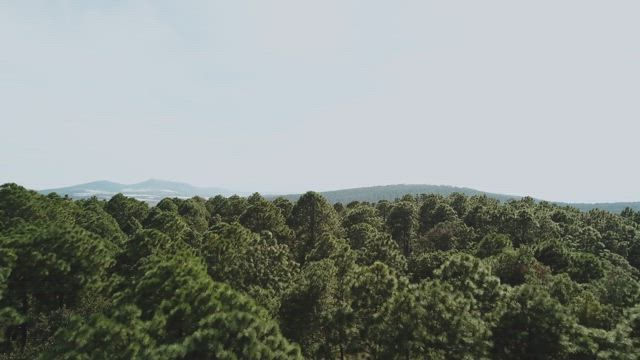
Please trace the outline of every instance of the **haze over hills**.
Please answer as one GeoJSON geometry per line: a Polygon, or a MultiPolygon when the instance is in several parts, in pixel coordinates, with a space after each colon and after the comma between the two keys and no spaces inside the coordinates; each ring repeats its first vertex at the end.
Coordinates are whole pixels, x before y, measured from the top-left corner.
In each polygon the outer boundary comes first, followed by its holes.
{"type": "MultiPolygon", "coordinates": [[[[153,179],[134,184],[124,184],[108,181],[98,181],[61,188],[40,190],[41,194],[48,194],[54,192],[76,199],[88,198],[94,196],[100,199],[108,199],[118,193],[154,204],[166,197],[188,198],[193,196],[210,197],[218,195],[230,196],[234,194],[247,195],[246,193],[215,187],[197,187],[186,183],[153,179]]],[[[523,196],[484,192],[476,189],[443,185],[399,184],[345,189],[320,192],[327,200],[333,203],[337,202],[348,203],[352,201],[362,201],[375,202],[381,200],[393,200],[408,194],[412,195],[425,194],[439,194],[445,196],[458,192],[468,196],[483,195],[502,201],[502,202],[521,198],[523,196]]],[[[627,207],[640,211],[640,202],[583,203],[573,203],[555,202],[556,204],[573,206],[581,210],[586,211],[596,208],[618,213],[627,207]]],[[[299,198],[301,194],[264,194],[267,198],[271,199],[281,196],[293,201],[299,198]]]]}
{"type": "MultiPolygon", "coordinates": [[[[380,200],[387,200],[391,201],[401,197],[407,194],[413,195],[426,194],[439,194],[445,196],[455,193],[461,193],[469,196],[484,195],[503,201],[522,198],[521,196],[509,195],[485,192],[471,188],[442,185],[406,184],[397,184],[395,185],[388,185],[343,189],[331,191],[320,192],[327,200],[333,203],[337,202],[348,203],[352,201],[361,201],[376,202],[380,200]]],[[[300,194],[290,194],[281,196],[293,201],[297,200],[300,194]]]]}
{"type": "Polygon", "coordinates": [[[197,187],[186,183],[154,179],[150,179],[139,183],[131,184],[124,184],[108,181],[98,181],[66,187],[60,188],[40,190],[39,192],[43,194],[48,194],[54,192],[60,195],[67,195],[72,198],[77,199],[89,198],[94,196],[100,199],[109,199],[114,195],[118,193],[154,204],[167,197],[189,198],[194,196],[209,197],[217,195],[231,195],[235,193],[226,189],[211,187],[197,187]]]}
{"type": "MultiPolygon", "coordinates": [[[[423,194],[439,194],[445,196],[455,193],[461,193],[468,196],[485,195],[503,202],[516,199],[520,199],[524,196],[492,193],[470,188],[441,185],[405,184],[398,184],[396,185],[390,185],[345,189],[332,191],[320,192],[325,198],[331,202],[338,202],[347,203],[353,201],[363,201],[376,202],[380,200],[387,200],[391,201],[401,197],[406,194],[416,195],[423,194]]],[[[556,204],[561,205],[573,206],[583,211],[587,211],[597,208],[615,213],[619,213],[627,207],[636,211],[640,209],[640,202],[622,202],[600,203],[576,203],[556,202],[550,201],[556,204]]],[[[281,195],[290,200],[295,201],[301,194],[281,195]]]]}

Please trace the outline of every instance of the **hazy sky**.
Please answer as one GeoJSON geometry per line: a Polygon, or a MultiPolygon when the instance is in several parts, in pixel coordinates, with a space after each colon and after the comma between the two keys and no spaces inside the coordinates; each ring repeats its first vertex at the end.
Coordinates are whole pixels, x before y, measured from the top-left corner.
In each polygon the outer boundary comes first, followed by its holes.
{"type": "Polygon", "coordinates": [[[245,191],[290,192],[400,183],[446,184],[565,201],[640,201],[640,4],[637,0],[461,1],[238,1],[104,1],[9,0],[0,2],[0,182],[16,182],[38,189],[103,179],[132,183],[152,177],[245,191]]]}

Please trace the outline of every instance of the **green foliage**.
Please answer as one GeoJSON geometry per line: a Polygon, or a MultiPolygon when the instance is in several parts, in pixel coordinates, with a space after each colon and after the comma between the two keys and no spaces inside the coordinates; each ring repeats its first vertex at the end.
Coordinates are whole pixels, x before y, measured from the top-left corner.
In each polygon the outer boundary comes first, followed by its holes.
{"type": "Polygon", "coordinates": [[[508,236],[501,234],[491,233],[484,236],[477,246],[476,255],[481,258],[485,258],[496,255],[507,249],[512,247],[512,243],[508,236]]]}
{"type": "Polygon", "coordinates": [[[502,211],[503,222],[502,226],[503,232],[509,235],[515,245],[532,245],[539,236],[539,223],[534,214],[529,208],[513,209],[520,204],[514,202],[510,204],[513,208],[504,208],[502,211]]]}
{"type": "Polygon", "coordinates": [[[366,243],[376,236],[380,233],[374,227],[369,224],[365,223],[358,223],[346,228],[346,236],[349,241],[351,248],[355,250],[359,250],[364,247],[366,243]]]}
{"type": "Polygon", "coordinates": [[[104,239],[108,239],[115,245],[119,247],[123,246],[126,240],[126,236],[119,226],[115,219],[108,214],[105,210],[104,202],[101,202],[95,199],[91,199],[78,202],[79,208],[75,215],[75,223],[84,229],[104,239]]]}
{"type": "Polygon", "coordinates": [[[314,192],[308,192],[298,200],[293,208],[289,220],[290,227],[295,231],[296,238],[292,245],[292,249],[298,262],[303,262],[306,256],[315,246],[320,236],[326,233],[336,236],[340,235],[341,231],[338,218],[334,208],[323,198],[318,194],[314,192]]]}
{"type": "Polygon", "coordinates": [[[375,204],[362,201],[333,204],[312,191],[299,198],[295,204],[283,197],[269,201],[260,195],[162,200],[154,207],[119,194],[108,201],[93,199],[76,201],[53,194],[43,196],[14,184],[0,185],[0,359],[295,359],[304,357],[315,359],[640,359],[640,227],[636,210],[626,210],[619,215],[597,210],[585,212],[527,198],[502,203],[487,196],[401,194],[375,204]]]}
{"type": "Polygon", "coordinates": [[[184,250],[188,247],[182,240],[170,237],[164,233],[154,229],[145,229],[138,232],[130,238],[125,247],[116,257],[116,264],[114,268],[114,273],[124,279],[130,278],[139,264],[152,254],[157,253],[162,253],[169,254],[184,250]]]}
{"type": "Polygon", "coordinates": [[[354,273],[350,291],[354,322],[355,322],[356,333],[350,345],[350,350],[356,353],[365,354],[372,358],[377,358],[382,350],[380,346],[379,339],[375,336],[385,336],[379,333],[382,329],[383,316],[382,311],[385,305],[397,290],[399,285],[399,281],[390,268],[383,263],[377,262],[369,266],[360,268],[354,273]]]}
{"type": "Polygon", "coordinates": [[[377,211],[374,207],[362,205],[350,208],[349,208],[344,216],[342,220],[342,224],[343,228],[348,229],[354,226],[362,224],[367,224],[377,231],[382,231],[384,226],[383,219],[379,216],[377,211]]]}
{"type": "MultiPolygon", "coordinates": [[[[434,208],[432,212],[428,214],[426,219],[422,217],[423,225],[427,224],[427,226],[423,226],[423,231],[432,229],[437,225],[444,222],[452,222],[457,220],[458,216],[457,212],[450,206],[448,204],[440,203],[434,208]]],[[[423,216],[426,214],[420,214],[423,216]]]]}
{"type": "Polygon", "coordinates": [[[117,300],[113,310],[104,315],[96,315],[86,321],[77,318],[69,327],[58,334],[59,339],[54,348],[43,355],[43,359],[55,358],[104,359],[180,359],[213,357],[223,359],[280,359],[299,358],[299,350],[281,336],[277,326],[266,314],[249,299],[235,292],[225,285],[213,282],[207,274],[203,263],[188,253],[178,253],[171,256],[161,255],[151,255],[140,265],[134,278],[135,286],[113,295],[117,300]]]}
{"type": "Polygon", "coordinates": [[[472,229],[467,226],[461,221],[456,220],[454,221],[447,221],[438,223],[417,241],[416,247],[416,251],[421,252],[432,250],[439,250],[443,251],[456,250],[467,250],[471,245],[476,237],[472,229]]]}
{"type": "Polygon", "coordinates": [[[294,206],[292,202],[287,199],[282,197],[277,197],[279,198],[274,199],[272,203],[276,206],[280,212],[282,216],[286,219],[288,219],[291,214],[293,207],[294,206]]]}
{"type": "Polygon", "coordinates": [[[577,297],[583,292],[582,287],[571,279],[568,275],[563,273],[551,277],[546,283],[547,289],[550,294],[554,299],[558,300],[561,304],[566,305],[573,301],[577,297]]]}
{"type": "Polygon", "coordinates": [[[143,223],[145,229],[154,229],[163,233],[173,239],[192,243],[197,242],[198,235],[180,215],[176,212],[160,210],[159,208],[153,208],[149,213],[143,223]]]}
{"type": "Polygon", "coordinates": [[[569,261],[569,267],[567,272],[574,281],[581,283],[588,283],[599,279],[604,276],[604,267],[601,260],[596,256],[590,253],[573,252],[575,253],[570,254],[569,261]]]}
{"type": "Polygon", "coordinates": [[[406,200],[396,203],[391,209],[386,221],[390,233],[392,237],[398,244],[404,256],[409,256],[416,233],[418,224],[417,221],[417,212],[415,206],[412,202],[406,200]]]}
{"type": "Polygon", "coordinates": [[[505,308],[500,315],[493,331],[493,345],[492,356],[496,359],[561,359],[571,352],[570,338],[573,330],[574,321],[560,303],[550,297],[544,289],[529,285],[525,285],[513,290],[505,304],[505,308]]]}
{"type": "Polygon", "coordinates": [[[190,199],[178,202],[178,212],[180,215],[194,232],[200,233],[204,233],[208,228],[210,217],[211,216],[207,209],[203,199],[195,197],[190,199]]]}
{"type": "Polygon", "coordinates": [[[387,234],[383,233],[376,233],[375,235],[367,239],[362,247],[358,252],[358,262],[363,265],[371,265],[377,262],[383,263],[399,273],[404,274],[407,269],[407,261],[400,251],[398,244],[387,234]]]}
{"type": "Polygon", "coordinates": [[[270,242],[251,232],[237,223],[227,224],[222,223],[213,228],[211,232],[207,233],[199,250],[207,265],[210,276],[215,280],[229,284],[235,289],[248,293],[258,300],[262,304],[274,312],[278,307],[278,300],[297,272],[297,266],[294,262],[287,246],[273,241],[270,242]]]}
{"type": "Polygon", "coordinates": [[[473,308],[479,311],[482,315],[487,315],[493,311],[501,299],[504,291],[500,285],[500,280],[491,274],[491,269],[480,260],[468,254],[457,254],[453,256],[434,273],[438,279],[451,285],[453,289],[463,294],[474,301],[473,308]]]}
{"type": "Polygon", "coordinates": [[[147,216],[149,210],[147,204],[132,198],[128,198],[121,194],[117,194],[110,199],[105,206],[105,210],[116,220],[123,232],[130,235],[142,227],[141,224],[147,216]]]}
{"type": "Polygon", "coordinates": [[[597,297],[591,291],[584,291],[572,299],[569,307],[571,311],[576,318],[579,324],[591,328],[599,328],[609,330],[616,325],[612,322],[617,318],[613,306],[601,303],[597,297]]]}
{"type": "Polygon", "coordinates": [[[396,293],[382,311],[383,321],[378,334],[378,338],[381,345],[380,358],[389,359],[473,359],[486,358],[490,345],[489,338],[490,332],[486,324],[470,312],[471,304],[469,300],[457,294],[450,286],[437,282],[428,282],[411,286],[396,293]]]}
{"type": "MultiPolygon", "coordinates": [[[[0,304],[6,303],[3,300],[3,295],[6,290],[8,280],[12,270],[15,265],[16,257],[14,253],[8,249],[0,249],[0,304]]],[[[18,325],[25,320],[19,315],[15,308],[5,305],[0,307],[0,343],[5,341],[5,334],[8,328],[18,325]]]]}
{"type": "Polygon", "coordinates": [[[626,349],[622,348],[627,351],[626,355],[631,357],[640,358],[640,303],[626,312],[624,319],[626,319],[619,325],[618,332],[622,341],[629,343],[626,349]]]}
{"type": "Polygon", "coordinates": [[[223,222],[231,223],[237,221],[241,215],[246,209],[248,205],[248,201],[245,198],[235,195],[226,198],[222,196],[218,195],[206,201],[205,205],[210,214],[211,222],[214,223],[216,218],[223,222]]]}
{"type": "Polygon", "coordinates": [[[623,271],[619,268],[612,268],[606,272],[604,276],[594,284],[600,296],[601,301],[605,303],[610,304],[619,308],[628,308],[637,304],[640,300],[640,282],[628,273],[623,271]]]}
{"type": "Polygon", "coordinates": [[[516,249],[508,249],[495,256],[492,260],[492,268],[495,275],[499,277],[502,283],[514,286],[522,284],[528,279],[542,276],[548,271],[540,263],[536,261],[530,248],[523,247],[516,249]]]}
{"type": "Polygon", "coordinates": [[[6,291],[0,302],[0,309],[7,307],[14,309],[4,314],[15,321],[17,312],[22,322],[7,329],[3,347],[10,350],[23,349],[30,342],[29,333],[37,318],[65,308],[78,306],[81,299],[87,292],[99,290],[105,271],[113,262],[114,248],[112,244],[76,226],[65,224],[38,223],[31,225],[22,225],[0,237],[0,241],[3,245],[3,250],[11,260],[11,267],[4,270],[6,277],[6,291]]]}
{"type": "Polygon", "coordinates": [[[547,266],[554,272],[564,272],[569,265],[571,253],[564,243],[558,239],[554,239],[550,240],[547,240],[540,243],[535,247],[534,254],[535,257],[538,261],[547,266]]]}
{"type": "Polygon", "coordinates": [[[442,267],[452,256],[455,256],[456,252],[452,251],[443,251],[438,250],[430,252],[426,252],[419,254],[413,254],[408,261],[408,269],[412,282],[419,282],[425,279],[434,279],[436,271],[442,267]]]}
{"type": "Polygon", "coordinates": [[[326,259],[316,262],[312,262],[306,266],[302,270],[293,280],[291,286],[283,297],[279,316],[283,334],[288,338],[301,345],[303,352],[306,356],[331,357],[331,349],[329,345],[329,335],[327,331],[327,323],[336,309],[336,301],[332,295],[336,290],[336,278],[338,269],[330,259],[326,259]]]}
{"type": "Polygon", "coordinates": [[[590,226],[586,226],[588,227],[581,228],[576,235],[577,240],[576,243],[578,249],[582,251],[587,252],[598,255],[606,248],[602,241],[602,236],[597,230],[590,226]]]}
{"type": "Polygon", "coordinates": [[[289,243],[293,237],[293,232],[286,224],[286,219],[280,210],[272,203],[267,201],[261,197],[256,197],[242,214],[238,221],[244,226],[254,232],[259,233],[266,231],[270,232],[276,239],[285,244],[289,243]]]}
{"type": "Polygon", "coordinates": [[[11,183],[0,186],[0,231],[10,228],[17,225],[21,222],[33,222],[48,219],[43,202],[39,201],[39,197],[35,192],[27,190],[16,184],[11,183]]]}

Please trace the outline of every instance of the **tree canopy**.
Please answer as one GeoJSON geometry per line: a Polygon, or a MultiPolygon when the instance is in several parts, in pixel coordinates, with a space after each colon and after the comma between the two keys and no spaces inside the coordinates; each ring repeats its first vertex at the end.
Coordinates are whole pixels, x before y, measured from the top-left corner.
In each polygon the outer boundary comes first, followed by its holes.
{"type": "Polygon", "coordinates": [[[284,198],[269,199],[260,195],[181,199],[167,197],[154,206],[119,194],[107,201],[95,199],[74,200],[52,194],[45,197],[15,184],[0,185],[0,359],[525,359],[640,359],[640,215],[630,208],[618,214],[597,210],[584,211],[525,198],[500,201],[486,197],[460,194],[398,194],[397,200],[333,203],[312,191],[293,202],[284,198]]]}

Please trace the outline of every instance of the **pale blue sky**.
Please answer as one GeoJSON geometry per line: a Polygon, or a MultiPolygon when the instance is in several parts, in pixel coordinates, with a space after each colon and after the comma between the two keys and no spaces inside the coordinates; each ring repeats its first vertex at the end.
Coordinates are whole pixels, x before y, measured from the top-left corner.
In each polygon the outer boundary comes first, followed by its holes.
{"type": "Polygon", "coordinates": [[[546,0],[528,1],[300,1],[100,1],[0,1],[0,182],[14,181],[35,188],[54,187],[101,179],[132,183],[153,177],[245,191],[290,192],[400,183],[446,184],[567,201],[640,201],[640,42],[639,1],[546,0]]]}

